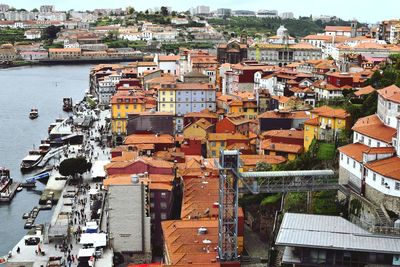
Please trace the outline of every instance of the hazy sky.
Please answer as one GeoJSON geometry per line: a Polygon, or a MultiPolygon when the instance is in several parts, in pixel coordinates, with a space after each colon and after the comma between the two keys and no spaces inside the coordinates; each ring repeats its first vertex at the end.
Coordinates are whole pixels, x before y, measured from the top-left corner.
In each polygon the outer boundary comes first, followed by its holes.
{"type": "Polygon", "coordinates": [[[363,22],[374,22],[385,19],[400,18],[400,0],[337,0],[333,1],[321,0],[242,0],[203,0],[197,1],[175,0],[152,0],[148,1],[142,0],[29,0],[13,0],[11,1],[3,0],[4,2],[17,8],[21,8],[32,9],[44,4],[51,4],[55,5],[57,10],[67,10],[69,9],[82,10],[98,8],[111,8],[131,6],[138,10],[143,10],[163,5],[170,6],[175,10],[186,10],[193,6],[202,5],[206,5],[210,6],[212,10],[217,8],[224,7],[235,9],[246,9],[256,11],[260,9],[275,9],[279,12],[283,12],[288,11],[293,12],[296,17],[300,15],[307,16],[311,14],[316,15],[324,14],[329,15],[335,15],[345,19],[351,19],[355,18],[363,22]]]}

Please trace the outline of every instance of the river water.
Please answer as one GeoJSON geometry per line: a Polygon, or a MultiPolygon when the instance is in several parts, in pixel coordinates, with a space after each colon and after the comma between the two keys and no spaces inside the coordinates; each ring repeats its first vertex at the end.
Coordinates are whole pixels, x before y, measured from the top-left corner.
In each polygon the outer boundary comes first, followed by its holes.
{"type": "MultiPolygon", "coordinates": [[[[47,138],[47,128],[56,118],[69,116],[62,109],[62,97],[72,97],[74,102],[79,101],[83,98],[85,90],[89,87],[89,75],[90,65],[78,65],[74,66],[41,66],[4,69],[0,70],[0,165],[10,169],[12,178],[17,181],[23,181],[28,175],[21,175],[19,168],[21,161],[33,146],[37,148],[41,140],[47,138]],[[39,108],[39,117],[35,120],[29,120],[28,115],[32,107],[39,108]]],[[[27,231],[23,227],[25,222],[22,218],[22,214],[31,210],[38,202],[43,185],[38,185],[36,190],[30,191],[24,190],[16,195],[10,204],[0,204],[0,256],[7,254],[27,231]]],[[[41,211],[35,223],[41,223],[50,219],[52,211],[41,211]]]]}

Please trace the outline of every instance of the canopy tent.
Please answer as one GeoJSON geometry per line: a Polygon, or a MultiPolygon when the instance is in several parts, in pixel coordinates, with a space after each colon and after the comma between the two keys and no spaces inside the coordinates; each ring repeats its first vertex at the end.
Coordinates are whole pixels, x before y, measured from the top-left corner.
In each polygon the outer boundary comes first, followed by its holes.
{"type": "Polygon", "coordinates": [[[107,242],[106,236],[108,236],[104,233],[85,233],[81,235],[80,244],[85,245],[89,245],[89,244],[93,245],[94,248],[101,247],[105,247],[107,242]]]}

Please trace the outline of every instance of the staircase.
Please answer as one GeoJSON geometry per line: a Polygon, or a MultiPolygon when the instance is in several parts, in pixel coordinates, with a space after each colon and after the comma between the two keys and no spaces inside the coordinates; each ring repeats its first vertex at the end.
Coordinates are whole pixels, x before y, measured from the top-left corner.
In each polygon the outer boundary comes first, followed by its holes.
{"type": "Polygon", "coordinates": [[[392,226],[392,222],[388,219],[385,213],[382,209],[381,207],[375,207],[376,215],[377,213],[379,221],[381,226],[391,227],[392,226]]]}

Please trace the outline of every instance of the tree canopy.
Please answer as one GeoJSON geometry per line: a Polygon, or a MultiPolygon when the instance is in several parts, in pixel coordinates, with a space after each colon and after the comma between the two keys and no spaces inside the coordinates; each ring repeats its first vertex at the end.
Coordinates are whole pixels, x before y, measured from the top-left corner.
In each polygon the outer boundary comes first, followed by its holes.
{"type": "Polygon", "coordinates": [[[62,161],[59,167],[59,171],[61,175],[66,176],[71,176],[75,178],[76,174],[81,174],[87,171],[91,168],[91,163],[88,163],[86,159],[83,157],[79,157],[75,158],[69,158],[62,161]]]}

